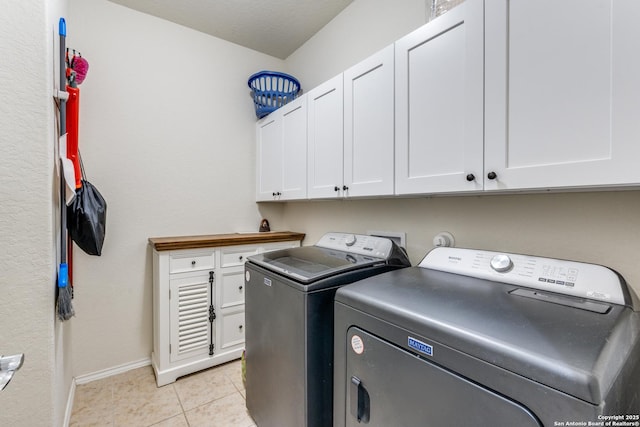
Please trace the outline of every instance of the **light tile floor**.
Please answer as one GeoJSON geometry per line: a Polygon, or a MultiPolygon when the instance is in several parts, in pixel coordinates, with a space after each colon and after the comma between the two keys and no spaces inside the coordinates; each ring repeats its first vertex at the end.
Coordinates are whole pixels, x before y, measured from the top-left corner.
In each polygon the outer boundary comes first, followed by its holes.
{"type": "Polygon", "coordinates": [[[255,423],[247,412],[245,402],[245,391],[241,378],[241,361],[235,361],[180,378],[174,383],[157,388],[152,368],[149,366],[137,369],[115,376],[77,386],[75,393],[73,410],[69,427],[101,426],[122,427],[255,427],[255,423]]]}

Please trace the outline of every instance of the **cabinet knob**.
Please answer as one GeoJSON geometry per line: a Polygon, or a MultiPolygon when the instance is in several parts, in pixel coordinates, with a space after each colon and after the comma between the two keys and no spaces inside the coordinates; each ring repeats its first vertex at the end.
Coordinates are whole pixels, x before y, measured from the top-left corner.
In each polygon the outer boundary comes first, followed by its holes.
{"type": "Polygon", "coordinates": [[[497,178],[497,174],[494,172],[490,172],[487,174],[487,178],[490,180],[495,180],[497,178]]]}
{"type": "Polygon", "coordinates": [[[242,330],[243,329],[243,325],[239,325],[239,330],[242,330]]]}
{"type": "Polygon", "coordinates": [[[474,181],[475,179],[475,178],[474,174],[469,174],[466,176],[466,180],[470,182],[474,181]]]}
{"type": "Polygon", "coordinates": [[[341,189],[337,186],[334,186],[334,191],[337,192],[341,189]]]}
{"type": "Polygon", "coordinates": [[[275,197],[277,195],[276,192],[272,192],[272,196],[275,197]]]}
{"type": "Polygon", "coordinates": [[[239,261],[242,261],[243,260],[243,256],[241,255],[238,257],[239,261]]]}
{"type": "Polygon", "coordinates": [[[344,190],[342,191],[346,191],[350,188],[348,186],[344,185],[343,185],[342,189],[344,190]]]}
{"type": "Polygon", "coordinates": [[[242,292],[243,287],[241,284],[239,287],[240,292],[241,290],[242,292]]]}
{"type": "Polygon", "coordinates": [[[195,266],[196,265],[196,261],[194,260],[192,260],[191,263],[192,266],[195,266]]]}

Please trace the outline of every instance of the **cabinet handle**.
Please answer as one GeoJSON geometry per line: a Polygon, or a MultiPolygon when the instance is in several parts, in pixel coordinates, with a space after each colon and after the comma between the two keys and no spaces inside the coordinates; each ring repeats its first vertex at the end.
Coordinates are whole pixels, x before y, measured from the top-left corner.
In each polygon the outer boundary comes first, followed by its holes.
{"type": "Polygon", "coordinates": [[[241,284],[239,287],[240,292],[241,290],[242,292],[243,287],[241,284]]]}
{"type": "Polygon", "coordinates": [[[243,329],[243,325],[239,325],[239,330],[242,330],[243,329]]]}
{"type": "Polygon", "coordinates": [[[194,260],[192,260],[191,265],[194,266],[196,265],[196,261],[194,260]]]}
{"type": "Polygon", "coordinates": [[[475,179],[475,178],[474,174],[469,174],[466,176],[466,180],[470,182],[474,181],[475,179]]]}
{"type": "Polygon", "coordinates": [[[344,191],[350,190],[349,189],[349,187],[345,185],[344,184],[342,188],[343,190],[344,191]]]}
{"type": "Polygon", "coordinates": [[[334,186],[334,191],[337,192],[341,189],[337,186],[334,186]]]}
{"type": "Polygon", "coordinates": [[[491,180],[495,180],[497,178],[497,174],[494,172],[489,172],[487,176],[488,179],[491,180]]]}
{"type": "Polygon", "coordinates": [[[278,191],[276,194],[278,195],[276,196],[281,196],[282,194],[282,193],[278,191]]]}
{"type": "Polygon", "coordinates": [[[243,256],[241,254],[238,259],[240,260],[238,261],[242,261],[243,260],[243,256]]]}
{"type": "Polygon", "coordinates": [[[277,195],[276,192],[272,192],[272,196],[275,197],[277,195]]]}

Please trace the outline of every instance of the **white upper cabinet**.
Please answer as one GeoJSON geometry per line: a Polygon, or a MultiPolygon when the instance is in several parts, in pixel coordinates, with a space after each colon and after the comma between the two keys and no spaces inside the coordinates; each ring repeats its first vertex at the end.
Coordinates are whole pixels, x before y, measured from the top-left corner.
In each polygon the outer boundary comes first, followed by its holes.
{"type": "Polygon", "coordinates": [[[299,98],[289,103],[270,114],[257,123],[256,128],[257,152],[256,201],[306,199],[307,179],[306,163],[307,155],[307,122],[306,95],[299,98]]]}
{"type": "Polygon", "coordinates": [[[344,72],[344,180],[343,189],[345,195],[351,197],[393,195],[394,189],[394,46],[391,45],[344,72]]]}
{"type": "Polygon", "coordinates": [[[278,111],[275,111],[258,122],[256,126],[256,138],[257,144],[256,161],[257,165],[256,178],[256,201],[274,200],[281,187],[281,177],[283,157],[283,153],[281,135],[281,122],[278,118],[278,111]]]}
{"type": "Polygon", "coordinates": [[[640,157],[640,68],[638,20],[640,16],[640,2],[636,0],[547,0],[525,1],[492,0],[486,2],[485,170],[485,190],[614,186],[640,183],[640,169],[637,164],[640,157]]]}
{"type": "Polygon", "coordinates": [[[396,42],[395,47],[395,146],[395,156],[396,194],[408,194],[453,192],[482,190],[483,160],[483,33],[483,0],[468,0],[396,42]]]}
{"type": "Polygon", "coordinates": [[[281,122],[282,130],[283,157],[282,176],[282,195],[279,197],[283,200],[305,199],[307,195],[307,109],[306,96],[303,96],[280,108],[282,118],[281,122]]]}
{"type": "Polygon", "coordinates": [[[457,193],[474,193],[482,191],[537,191],[547,189],[572,189],[640,187],[640,61],[639,57],[640,0],[467,0],[340,75],[307,92],[305,101],[289,104],[257,123],[257,201],[457,193]]]}
{"type": "Polygon", "coordinates": [[[343,188],[343,75],[341,74],[311,90],[307,93],[308,107],[308,194],[309,198],[331,198],[342,197],[343,188]]]}

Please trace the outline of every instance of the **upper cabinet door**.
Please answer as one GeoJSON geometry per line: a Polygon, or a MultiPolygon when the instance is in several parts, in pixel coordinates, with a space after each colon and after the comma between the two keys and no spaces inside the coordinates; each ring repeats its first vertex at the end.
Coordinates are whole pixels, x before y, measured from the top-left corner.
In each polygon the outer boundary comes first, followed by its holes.
{"type": "Polygon", "coordinates": [[[282,132],[280,116],[280,111],[277,110],[260,120],[256,125],[256,142],[257,140],[256,157],[257,168],[256,175],[256,200],[260,201],[273,200],[277,198],[277,193],[281,191],[282,185],[281,181],[283,160],[282,139],[282,132]]]}
{"type": "Polygon", "coordinates": [[[394,191],[394,46],[391,45],[344,72],[344,183],[347,196],[369,196],[392,195],[394,191]]]}
{"type": "Polygon", "coordinates": [[[486,135],[485,190],[602,186],[639,183],[640,135],[640,58],[638,53],[640,2],[636,0],[548,0],[526,1],[491,0],[486,3],[486,135]]]}
{"type": "Polygon", "coordinates": [[[281,108],[282,147],[282,182],[281,186],[282,190],[281,200],[305,199],[307,194],[307,113],[306,94],[282,107],[281,108]]]}
{"type": "Polygon", "coordinates": [[[307,92],[308,112],[308,194],[309,198],[331,198],[342,197],[343,175],[343,75],[341,74],[307,92]]]}
{"type": "Polygon", "coordinates": [[[482,189],[483,157],[483,0],[468,0],[396,42],[395,48],[396,96],[396,160],[396,194],[405,194],[474,191],[482,189]]]}

